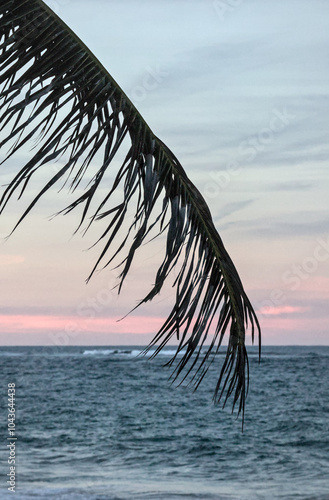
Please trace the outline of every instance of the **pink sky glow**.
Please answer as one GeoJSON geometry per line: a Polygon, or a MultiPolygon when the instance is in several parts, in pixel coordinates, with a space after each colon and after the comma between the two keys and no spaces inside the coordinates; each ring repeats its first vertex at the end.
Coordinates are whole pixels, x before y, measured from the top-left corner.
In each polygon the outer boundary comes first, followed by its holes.
{"type": "Polygon", "coordinates": [[[7,332],[1,335],[3,345],[28,345],[32,344],[51,345],[93,345],[122,344],[129,333],[133,332],[128,343],[142,344],[151,340],[154,334],[160,327],[165,318],[138,316],[140,317],[129,316],[121,321],[111,318],[106,317],[90,318],[84,318],[76,316],[62,316],[20,315],[11,316],[9,315],[0,315],[0,326],[1,332],[7,332]]]}
{"type": "MultiPolygon", "coordinates": [[[[72,315],[68,316],[38,315],[0,315],[1,345],[55,345],[59,346],[74,345],[144,345],[150,342],[165,320],[165,317],[138,316],[128,316],[122,320],[106,317],[85,318],[72,315]]],[[[318,344],[326,344],[325,330],[327,325],[325,319],[317,322],[317,327],[322,326],[324,334],[319,333],[317,341],[312,334],[314,326],[313,320],[305,316],[307,308],[286,306],[282,307],[264,309],[259,315],[263,330],[266,334],[263,344],[267,345],[318,344]]],[[[248,331],[246,342],[251,345],[250,331],[248,331]]],[[[177,344],[176,338],[172,340],[171,344],[177,344]]]]}

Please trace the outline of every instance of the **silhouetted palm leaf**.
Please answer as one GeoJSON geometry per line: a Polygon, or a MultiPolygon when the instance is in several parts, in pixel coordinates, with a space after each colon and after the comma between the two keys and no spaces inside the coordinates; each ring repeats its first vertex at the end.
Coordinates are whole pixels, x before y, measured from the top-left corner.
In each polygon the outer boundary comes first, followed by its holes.
{"type": "Polygon", "coordinates": [[[158,233],[166,233],[166,254],[156,273],[155,282],[150,291],[140,304],[151,300],[159,293],[168,275],[175,265],[181,265],[175,281],[176,302],[169,316],[149,346],[156,346],[156,355],[174,335],[179,339],[178,352],[184,355],[172,359],[169,364],[177,362],[173,376],[188,373],[197,387],[221,345],[225,332],[229,331],[228,348],[222,366],[214,398],[218,401],[225,393],[224,404],[233,393],[233,409],[238,401],[238,412],[243,411],[248,383],[248,362],[245,344],[245,330],[250,323],[252,339],[256,330],[260,335],[260,328],[253,309],[245,293],[237,272],[215,228],[208,208],[201,194],[191,182],[176,157],[153,133],[126,95],[90,51],[64,23],[40,0],[2,0],[0,8],[1,42],[0,51],[1,118],[0,125],[4,138],[0,145],[10,144],[8,158],[32,139],[38,137],[37,148],[28,162],[15,176],[5,190],[0,202],[1,212],[16,191],[21,196],[39,168],[49,175],[48,181],[30,204],[19,220],[17,226],[30,211],[43,194],[63,177],[73,192],[92,168],[96,154],[102,153],[101,165],[94,174],[84,192],[64,210],[65,214],[81,205],[82,211],[80,226],[89,216],[88,227],[97,220],[109,221],[98,241],[104,241],[104,247],[88,279],[102,261],[106,267],[116,256],[125,252],[121,265],[119,291],[129,270],[136,251],[156,227],[158,233]],[[125,148],[129,138],[129,144],[125,156],[116,173],[113,184],[97,207],[92,209],[95,193],[99,193],[103,178],[119,149],[125,148]],[[122,229],[129,208],[136,203],[133,221],[127,231],[122,229]],[[66,162],[55,174],[48,165],[66,153],[66,162]],[[124,187],[122,200],[119,204],[111,202],[119,186],[124,187]],[[114,251],[113,242],[120,238],[120,227],[122,239],[114,251]],[[211,337],[210,346],[205,347],[205,341],[211,337]]]}

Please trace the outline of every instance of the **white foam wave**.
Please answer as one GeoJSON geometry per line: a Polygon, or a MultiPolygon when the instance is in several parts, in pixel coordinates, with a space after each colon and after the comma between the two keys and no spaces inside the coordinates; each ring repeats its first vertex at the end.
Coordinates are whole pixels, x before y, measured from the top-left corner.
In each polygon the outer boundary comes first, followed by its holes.
{"type": "MultiPolygon", "coordinates": [[[[83,355],[88,356],[109,356],[114,355],[134,357],[138,357],[143,351],[143,349],[131,349],[133,350],[125,349],[92,349],[90,350],[84,350],[83,355]]],[[[176,354],[176,350],[169,350],[164,349],[157,354],[160,356],[165,356],[172,357],[176,354]]],[[[149,357],[153,355],[156,352],[155,349],[147,352],[146,356],[149,357]]],[[[178,355],[183,355],[184,353],[183,351],[178,355]]]]}
{"type": "Polygon", "coordinates": [[[100,349],[96,349],[92,350],[85,350],[83,353],[83,355],[93,356],[96,355],[110,355],[114,353],[116,351],[109,349],[102,350],[100,349]]]}

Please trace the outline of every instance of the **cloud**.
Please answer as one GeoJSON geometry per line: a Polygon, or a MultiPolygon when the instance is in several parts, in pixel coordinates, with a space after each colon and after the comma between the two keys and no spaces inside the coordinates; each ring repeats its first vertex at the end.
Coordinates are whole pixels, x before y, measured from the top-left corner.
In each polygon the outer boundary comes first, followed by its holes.
{"type": "Polygon", "coordinates": [[[224,205],[220,210],[220,214],[217,218],[216,216],[215,224],[221,225],[221,220],[234,214],[243,210],[250,205],[254,203],[255,199],[246,199],[248,200],[237,201],[231,202],[224,205]]]}
{"type": "MultiPolygon", "coordinates": [[[[285,237],[290,238],[292,237],[297,238],[302,236],[313,237],[326,235],[328,231],[328,223],[327,219],[314,220],[311,213],[304,213],[302,212],[298,214],[291,214],[286,216],[287,222],[283,220],[282,216],[276,220],[272,220],[268,218],[263,220],[263,221],[255,230],[255,234],[261,235],[267,238],[280,238],[285,237]],[[299,222],[304,219],[306,222],[299,222]]],[[[317,244],[315,240],[313,244],[317,244]]]]}
{"type": "Polygon", "coordinates": [[[1,254],[0,255],[0,266],[4,266],[5,267],[23,263],[26,260],[24,256],[19,255],[1,254]]]}
{"type": "MultiPolygon", "coordinates": [[[[270,245],[270,241],[282,239],[296,239],[296,244],[298,239],[301,237],[311,238],[315,246],[317,243],[317,237],[326,238],[328,233],[328,219],[321,217],[322,214],[317,212],[299,212],[296,206],[296,211],[283,210],[277,214],[268,213],[269,211],[268,207],[264,204],[263,211],[265,215],[262,217],[255,216],[255,211],[252,212],[252,216],[248,219],[246,216],[231,220],[224,224],[220,224],[221,230],[231,230],[238,234],[241,239],[249,238],[266,240],[270,245]]],[[[260,208],[261,202],[255,206],[255,210],[260,208]]],[[[246,207],[251,204],[247,203],[246,207]]]]}
{"type": "Polygon", "coordinates": [[[306,307],[296,306],[283,305],[285,306],[269,306],[261,308],[259,312],[261,315],[270,316],[276,316],[289,315],[299,313],[303,313],[309,310],[310,309],[306,307]]]}
{"type": "Polygon", "coordinates": [[[315,187],[315,181],[311,182],[294,180],[289,180],[285,181],[276,183],[272,183],[272,182],[268,184],[266,189],[270,191],[307,191],[315,187]]]}

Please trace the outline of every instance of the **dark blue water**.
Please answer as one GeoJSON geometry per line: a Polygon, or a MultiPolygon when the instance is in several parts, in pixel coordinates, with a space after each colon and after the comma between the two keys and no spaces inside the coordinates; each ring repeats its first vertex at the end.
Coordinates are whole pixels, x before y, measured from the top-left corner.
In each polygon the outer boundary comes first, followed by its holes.
{"type": "Polygon", "coordinates": [[[1,430],[2,442],[0,498],[68,500],[279,500],[329,500],[329,347],[264,347],[261,365],[257,361],[256,350],[250,349],[251,385],[246,411],[244,433],[241,432],[241,421],[232,416],[229,405],[224,411],[211,402],[221,356],[218,356],[218,366],[213,365],[203,383],[195,393],[189,388],[171,386],[168,382],[169,371],[162,367],[168,355],[164,354],[151,361],[136,356],[135,348],[79,347],[60,348],[56,347],[0,348],[1,371],[1,430]],[[7,443],[7,384],[16,383],[16,494],[7,491],[8,456],[7,443]]]}

